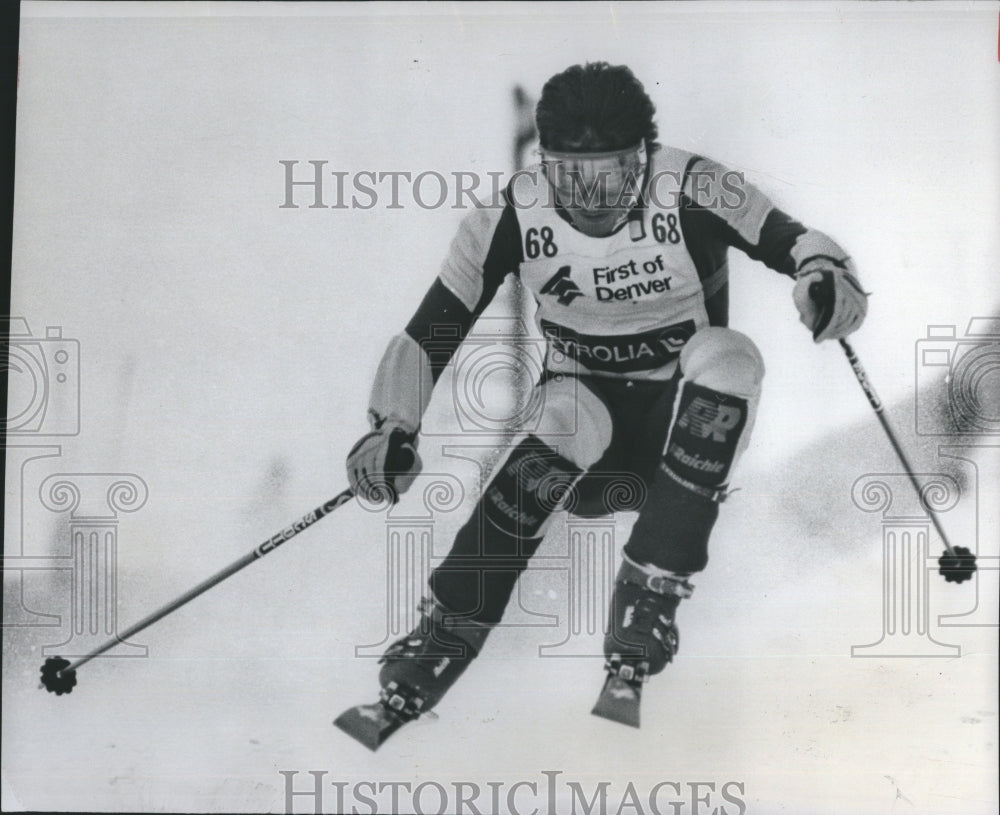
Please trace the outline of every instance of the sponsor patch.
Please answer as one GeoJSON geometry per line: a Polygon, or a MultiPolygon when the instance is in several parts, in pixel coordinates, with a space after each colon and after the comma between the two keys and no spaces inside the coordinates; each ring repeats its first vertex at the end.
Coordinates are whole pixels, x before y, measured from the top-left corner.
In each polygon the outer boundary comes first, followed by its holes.
{"type": "Polygon", "coordinates": [[[487,491],[487,496],[494,507],[505,517],[509,519],[522,528],[535,528],[542,522],[538,517],[513,505],[498,488],[493,487],[487,491]]]}
{"type": "Polygon", "coordinates": [[[541,331],[555,350],[575,360],[590,370],[622,373],[659,368],[676,359],[684,345],[695,332],[694,320],[690,319],[666,327],[630,335],[592,335],[582,334],[542,318],[541,331]]]}
{"type": "Polygon", "coordinates": [[[649,295],[662,294],[670,291],[673,278],[665,272],[667,268],[661,253],[652,258],[638,263],[634,258],[618,266],[605,266],[593,267],[593,279],[597,300],[601,302],[616,301],[634,301],[649,295]]]}
{"type": "Polygon", "coordinates": [[[521,489],[533,494],[537,489],[540,482],[553,471],[551,458],[539,453],[528,452],[522,457],[514,459],[508,463],[507,468],[508,474],[520,480],[521,489]]]}
{"type": "Polygon", "coordinates": [[[725,484],[747,419],[748,405],[746,399],[721,393],[687,381],[683,386],[678,412],[678,416],[670,435],[664,457],[664,464],[680,476],[698,485],[713,487],[725,484]]]}
{"type": "Polygon", "coordinates": [[[722,404],[711,397],[695,396],[677,421],[677,427],[687,430],[695,437],[720,442],[726,442],[729,432],[739,425],[744,413],[739,405],[722,404]]]}

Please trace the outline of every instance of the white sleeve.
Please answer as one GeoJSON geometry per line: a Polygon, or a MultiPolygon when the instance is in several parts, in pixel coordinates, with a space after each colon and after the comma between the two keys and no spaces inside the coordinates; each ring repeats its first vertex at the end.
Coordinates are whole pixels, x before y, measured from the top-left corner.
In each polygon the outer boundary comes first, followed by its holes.
{"type": "Polygon", "coordinates": [[[761,232],[768,215],[774,208],[773,201],[755,186],[746,182],[742,174],[710,159],[700,158],[690,166],[684,181],[684,194],[697,205],[711,210],[731,227],[749,244],[755,246],[760,243],[761,232]]]}

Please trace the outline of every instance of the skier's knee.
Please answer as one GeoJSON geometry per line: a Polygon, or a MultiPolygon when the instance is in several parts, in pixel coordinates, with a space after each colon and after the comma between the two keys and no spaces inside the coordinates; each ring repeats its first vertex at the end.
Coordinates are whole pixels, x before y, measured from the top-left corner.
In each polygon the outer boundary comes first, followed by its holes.
{"type": "Polygon", "coordinates": [[[758,396],[765,369],[763,358],[753,341],[742,333],[724,327],[710,327],[697,332],[683,348],[680,358],[680,367],[685,380],[722,393],[729,394],[752,400],[758,396]]]}
{"type": "Polygon", "coordinates": [[[764,365],[760,352],[747,336],[726,328],[712,327],[696,333],[683,349],[680,359],[680,369],[683,376],[674,419],[662,462],[662,469],[678,483],[717,501],[725,495],[717,490],[726,484],[733,466],[747,445],[754,422],[764,373],[764,365]]]}
{"type": "Polygon", "coordinates": [[[612,420],[608,410],[600,398],[578,379],[571,376],[557,376],[539,386],[540,418],[533,434],[582,470],[586,470],[600,459],[610,444],[612,420]]]}

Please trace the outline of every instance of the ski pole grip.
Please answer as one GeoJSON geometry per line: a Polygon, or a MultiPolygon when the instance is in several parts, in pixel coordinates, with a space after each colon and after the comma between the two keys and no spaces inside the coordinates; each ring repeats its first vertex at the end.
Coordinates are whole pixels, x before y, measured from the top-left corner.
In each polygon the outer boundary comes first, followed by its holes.
{"type": "Polygon", "coordinates": [[[396,429],[392,431],[393,438],[390,444],[386,462],[386,471],[390,473],[407,473],[413,468],[416,462],[416,453],[412,437],[401,429],[396,429]]]}
{"type": "Polygon", "coordinates": [[[393,455],[387,463],[387,469],[391,472],[408,472],[413,466],[415,462],[415,453],[412,445],[407,443],[396,450],[393,455]]]}
{"type": "Polygon", "coordinates": [[[821,274],[820,279],[813,282],[809,285],[808,292],[810,298],[817,307],[817,316],[813,331],[814,341],[827,328],[833,316],[835,295],[833,289],[834,285],[832,276],[828,271],[821,274]]]}

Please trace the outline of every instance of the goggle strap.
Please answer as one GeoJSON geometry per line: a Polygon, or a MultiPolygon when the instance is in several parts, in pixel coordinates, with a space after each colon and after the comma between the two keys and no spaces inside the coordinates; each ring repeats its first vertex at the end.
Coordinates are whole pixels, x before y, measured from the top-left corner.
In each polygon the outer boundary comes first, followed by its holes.
{"type": "Polygon", "coordinates": [[[594,152],[556,151],[545,149],[539,149],[538,153],[544,158],[551,158],[569,161],[578,160],[600,160],[625,156],[633,153],[637,154],[643,163],[645,159],[645,142],[641,141],[636,147],[610,151],[594,152]]]}

